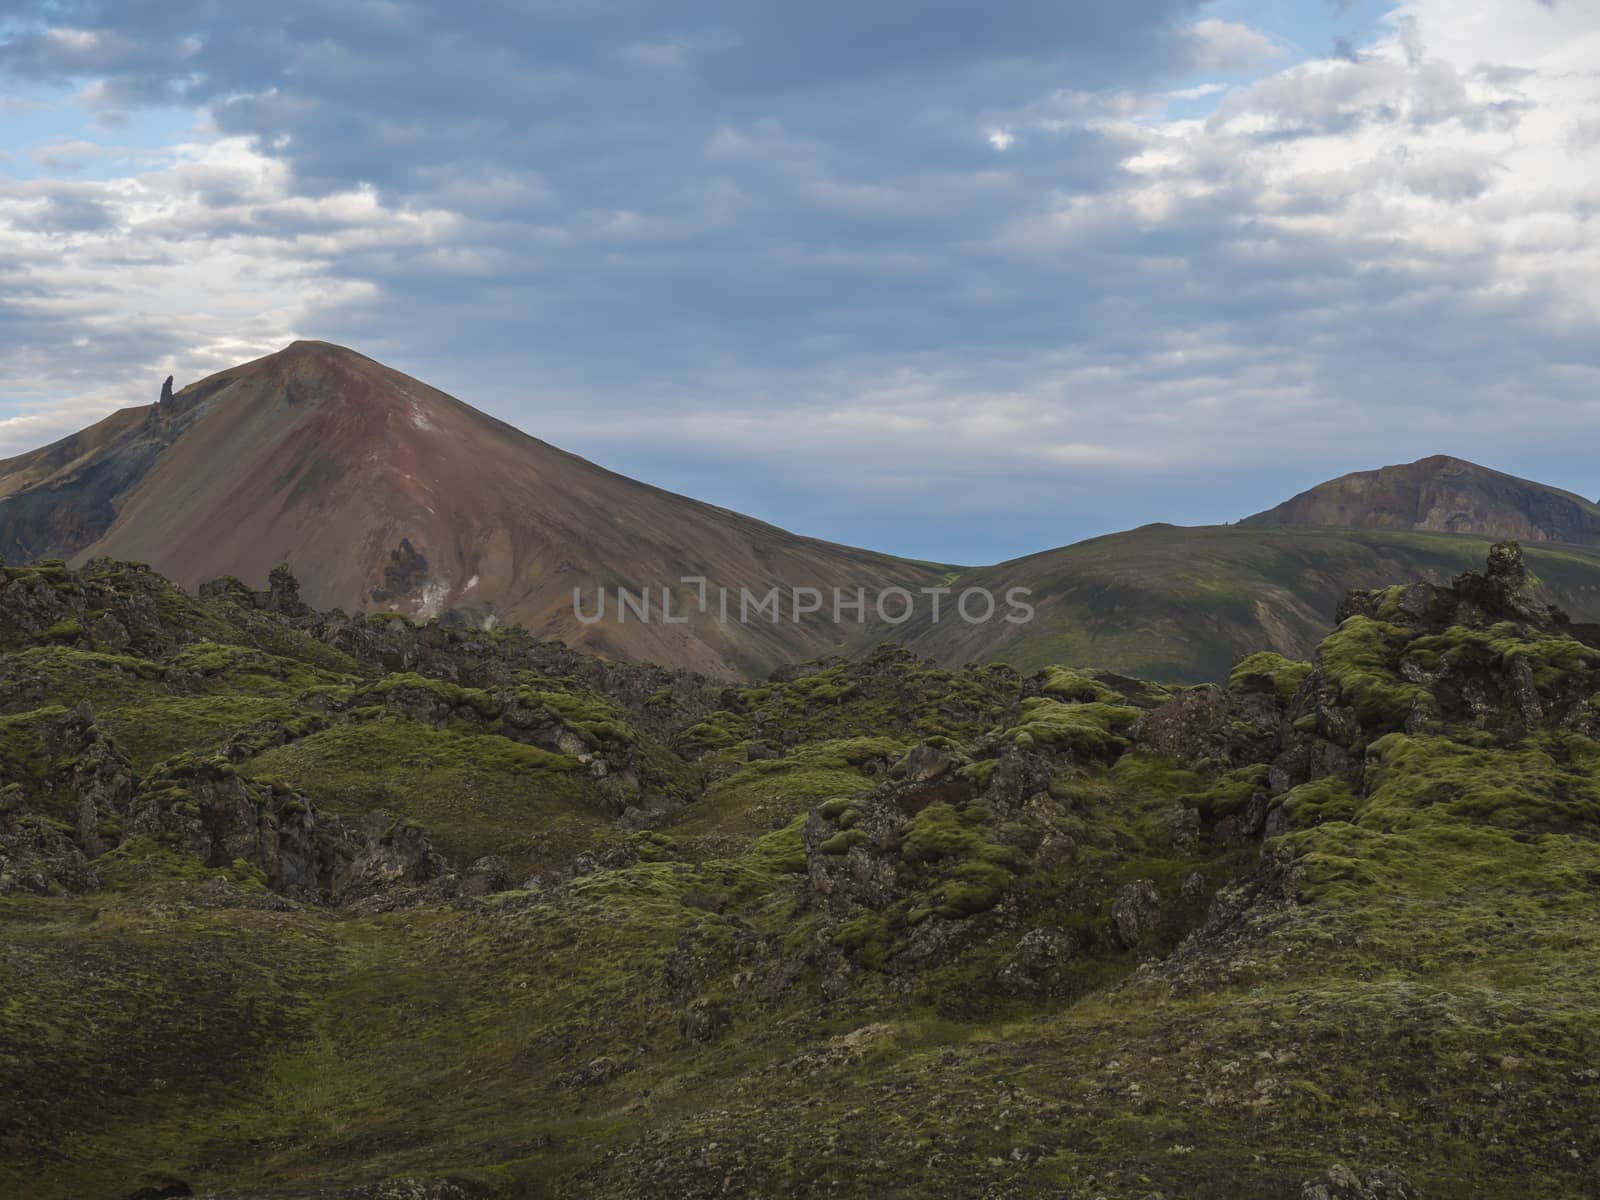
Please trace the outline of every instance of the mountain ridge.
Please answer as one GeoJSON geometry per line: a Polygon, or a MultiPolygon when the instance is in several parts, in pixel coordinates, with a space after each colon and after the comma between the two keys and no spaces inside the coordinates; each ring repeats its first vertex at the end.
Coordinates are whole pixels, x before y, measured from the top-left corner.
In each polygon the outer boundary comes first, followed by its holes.
{"type": "Polygon", "coordinates": [[[1587,529],[1583,498],[1444,456],[1331,481],[1231,527],[1186,527],[1157,523],[981,567],[920,562],[807,537],[607,470],[346,347],[303,339],[274,354],[218,372],[148,405],[124,410],[58,442],[0,462],[0,554],[19,559],[112,557],[147,562],[189,589],[222,575],[260,585],[279,561],[288,561],[314,606],[442,620],[487,629],[510,622],[606,657],[691,669],[728,681],[764,677],[777,667],[827,655],[854,655],[896,639],[945,664],[1001,660],[1026,670],[1060,660],[1184,682],[1225,679],[1234,658],[1261,646],[1294,656],[1309,654],[1345,592],[1402,577],[1444,582],[1483,557],[1489,539],[1527,534],[1529,561],[1548,598],[1580,619],[1600,619],[1600,509],[1594,509],[1596,544],[1568,548],[1550,539],[1549,509],[1587,529]],[[906,625],[871,617],[834,624],[825,610],[798,620],[720,620],[717,612],[692,609],[685,624],[628,619],[614,607],[605,621],[579,620],[574,598],[648,589],[674,588],[678,614],[693,600],[684,576],[704,577],[707,587],[766,594],[771,587],[864,590],[983,587],[1001,599],[1014,587],[1030,588],[1038,617],[1029,625],[956,620],[935,621],[926,602],[906,625]],[[1409,529],[1448,499],[1437,479],[1471,484],[1480,532],[1409,529]],[[1328,514],[1347,516],[1354,528],[1317,523],[1328,514]]]}
{"type": "Polygon", "coordinates": [[[1489,468],[1442,453],[1408,463],[1349,473],[1310,488],[1276,506],[1242,519],[1244,526],[1311,525],[1459,533],[1536,542],[1600,545],[1600,505],[1574,493],[1489,468]]]}

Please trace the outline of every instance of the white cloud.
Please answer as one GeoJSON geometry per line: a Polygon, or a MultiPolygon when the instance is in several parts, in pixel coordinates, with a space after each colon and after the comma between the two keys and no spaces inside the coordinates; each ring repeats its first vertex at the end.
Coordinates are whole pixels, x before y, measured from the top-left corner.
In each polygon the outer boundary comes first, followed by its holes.
{"type": "Polygon", "coordinates": [[[378,295],[371,282],[336,276],[328,267],[333,257],[359,249],[374,251],[439,242],[455,221],[448,214],[390,210],[367,188],[315,198],[296,195],[287,169],[236,139],[175,147],[161,169],[104,181],[0,180],[0,394],[15,398],[14,413],[0,420],[0,455],[13,453],[72,431],[118,407],[149,403],[166,372],[187,380],[274,350],[317,323],[317,314],[332,306],[360,306],[378,295]],[[91,223],[76,218],[84,205],[105,216],[91,223]]]}
{"type": "Polygon", "coordinates": [[[1263,68],[1282,59],[1287,51],[1270,37],[1247,25],[1212,18],[1197,22],[1189,29],[1194,69],[1204,72],[1243,73],[1263,68]]]}

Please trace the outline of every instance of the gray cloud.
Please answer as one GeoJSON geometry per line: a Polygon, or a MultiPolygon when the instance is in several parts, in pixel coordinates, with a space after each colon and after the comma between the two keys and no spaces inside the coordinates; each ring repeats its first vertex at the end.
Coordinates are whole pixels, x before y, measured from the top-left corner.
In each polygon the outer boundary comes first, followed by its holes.
{"type": "Polygon", "coordinates": [[[1417,26],[1338,58],[1272,70],[1269,37],[1199,17],[1187,0],[1108,5],[665,3],[343,4],[289,0],[257,15],[201,0],[68,1],[10,11],[39,18],[0,46],[0,84],[75,81],[85,104],[120,113],[168,103],[209,110],[220,142],[114,183],[57,180],[0,194],[0,254],[31,265],[0,285],[0,385],[31,395],[64,357],[82,365],[84,394],[143,396],[138,373],[191,375],[298,334],[346,341],[603,462],[812,531],[870,541],[849,524],[870,510],[890,548],[943,557],[998,557],[1142,519],[1226,518],[1267,504],[1286,480],[1426,452],[1534,455],[1542,434],[1592,412],[1597,376],[1592,255],[1571,218],[1581,200],[1536,150],[1593,153],[1586,109],[1531,52],[1495,63],[1493,44],[1436,50],[1426,2],[1417,26]],[[1198,64],[1230,72],[1252,63],[1260,78],[1229,91],[1206,120],[1167,121],[1165,93],[1198,64]],[[119,285],[110,299],[86,283],[99,271],[119,285]],[[1204,487],[1218,499],[1202,513],[1186,508],[1204,487]],[[84,325],[115,332],[77,347],[84,325]]]}

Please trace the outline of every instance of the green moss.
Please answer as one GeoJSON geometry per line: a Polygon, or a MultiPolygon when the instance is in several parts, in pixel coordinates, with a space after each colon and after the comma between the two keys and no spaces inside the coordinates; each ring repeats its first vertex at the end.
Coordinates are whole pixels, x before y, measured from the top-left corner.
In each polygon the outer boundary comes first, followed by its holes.
{"type": "Polygon", "coordinates": [[[1270,769],[1267,764],[1253,764],[1226,773],[1204,791],[1189,794],[1185,800],[1200,811],[1202,817],[1209,819],[1225,817],[1242,811],[1256,793],[1267,789],[1270,769]]]}
{"type": "Polygon", "coordinates": [[[1267,682],[1280,705],[1287,705],[1313,670],[1312,663],[1291,660],[1273,652],[1260,652],[1243,657],[1233,668],[1229,677],[1230,689],[1240,690],[1259,681],[1267,682]]]}
{"type": "Polygon", "coordinates": [[[729,711],[719,711],[711,714],[708,718],[685,729],[675,740],[674,747],[688,758],[696,758],[743,743],[748,737],[749,723],[747,718],[729,711]]]}
{"type": "Polygon", "coordinates": [[[57,641],[64,642],[75,641],[83,636],[82,624],[75,618],[66,618],[56,623],[47,629],[42,636],[47,641],[57,641]]]}
{"type": "Polygon", "coordinates": [[[684,748],[698,754],[749,740],[755,717],[803,742],[868,737],[891,737],[911,744],[941,735],[964,739],[993,726],[995,712],[1009,707],[1021,693],[1021,680],[1006,668],[970,667],[955,671],[927,667],[902,650],[883,648],[861,663],[840,664],[791,681],[740,690],[729,712],[715,714],[683,735],[684,748]]]}
{"type": "Polygon", "coordinates": [[[930,915],[959,919],[994,907],[1014,879],[1015,851],[991,839],[988,808],[978,803],[958,809],[946,802],[935,802],[916,814],[907,824],[901,842],[901,856],[921,877],[910,907],[910,920],[914,923],[930,915]]]}
{"type": "Polygon", "coordinates": [[[761,869],[780,874],[804,874],[808,868],[803,836],[805,817],[799,817],[781,829],[765,835],[755,841],[750,858],[761,869]]]}
{"type": "Polygon", "coordinates": [[[1128,745],[1128,740],[1122,734],[1142,715],[1139,709],[1127,706],[1100,703],[1070,704],[1043,698],[1031,698],[1023,702],[1019,723],[1006,732],[1008,739],[1020,748],[1047,747],[1090,759],[1113,757],[1128,745]]]}
{"type": "Polygon", "coordinates": [[[859,686],[850,676],[849,667],[840,667],[806,676],[785,685],[783,692],[787,701],[801,706],[835,705],[858,692],[859,686]]]}
{"type": "Polygon", "coordinates": [[[1340,701],[1353,707],[1364,727],[1371,730],[1395,729],[1403,726],[1414,702],[1424,693],[1422,687],[1402,681],[1398,674],[1398,662],[1406,633],[1397,627],[1360,616],[1348,618],[1335,633],[1323,641],[1318,652],[1325,677],[1338,694],[1340,701]]]}
{"type": "Polygon", "coordinates": [[[524,705],[547,712],[567,728],[575,732],[592,748],[625,747],[637,741],[638,735],[614,706],[598,697],[544,690],[524,686],[518,689],[518,698],[524,705]]]}
{"type": "Polygon", "coordinates": [[[1003,895],[1005,884],[1010,882],[1010,874],[984,864],[965,864],[958,872],[958,876],[942,883],[932,891],[927,905],[915,908],[911,911],[910,920],[914,923],[931,914],[950,919],[961,919],[987,911],[998,904],[1003,895]],[[961,873],[976,870],[986,871],[982,878],[967,878],[961,873]]]}
{"type": "Polygon", "coordinates": [[[44,744],[46,729],[66,714],[66,708],[60,705],[49,705],[26,713],[0,717],[0,785],[11,783],[24,784],[32,793],[52,767],[52,759],[44,744]]]}
{"type": "Polygon", "coordinates": [[[241,769],[251,778],[285,783],[327,811],[358,816],[375,809],[419,821],[437,848],[458,863],[489,854],[503,854],[519,872],[580,852],[605,820],[606,809],[577,760],[493,735],[434,729],[390,715],[378,719],[331,728],[251,758],[241,769]]]}
{"type": "Polygon", "coordinates": [[[792,821],[818,805],[860,792],[871,780],[862,770],[900,756],[905,744],[881,738],[847,738],[798,747],[781,758],[742,762],[710,782],[703,796],[689,806],[675,830],[681,837],[760,833],[792,821]]]}
{"type": "Polygon", "coordinates": [[[677,856],[677,845],[670,836],[650,830],[636,832],[629,840],[629,844],[640,862],[665,862],[674,860],[677,856]]]}
{"type": "Polygon", "coordinates": [[[1370,793],[1360,812],[1362,825],[1396,831],[1446,818],[1534,833],[1558,833],[1600,837],[1600,744],[1582,735],[1553,732],[1536,735],[1518,747],[1493,749],[1464,745],[1445,737],[1392,734],[1369,747],[1365,785],[1370,793]]]}
{"type": "Polygon", "coordinates": [[[387,698],[397,691],[421,693],[450,708],[469,708],[485,720],[492,720],[500,716],[500,706],[488,692],[481,689],[466,688],[444,681],[428,678],[412,673],[398,673],[386,676],[381,680],[360,690],[357,694],[387,698]]]}
{"type": "Polygon", "coordinates": [[[1044,695],[1071,702],[1082,703],[1118,703],[1121,699],[1119,694],[1083,673],[1062,666],[1049,666],[1042,673],[1042,691],[1044,695]]]}
{"type": "Polygon", "coordinates": [[[1294,827],[1299,828],[1314,826],[1329,821],[1352,821],[1361,806],[1345,780],[1328,777],[1299,785],[1290,791],[1282,800],[1294,827]]]}
{"type": "Polygon", "coordinates": [[[1413,639],[1406,648],[1407,655],[1428,671],[1438,671],[1475,661],[1508,671],[1518,657],[1528,661],[1537,689],[1547,701],[1572,684],[1579,684],[1600,667],[1600,652],[1567,636],[1532,635],[1515,623],[1503,622],[1485,629],[1453,627],[1440,634],[1413,639]]]}
{"type": "Polygon", "coordinates": [[[988,789],[998,762],[994,758],[969,763],[957,769],[957,776],[972,784],[975,790],[980,793],[988,789]]]}
{"type": "Polygon", "coordinates": [[[99,711],[97,719],[139,770],[147,770],[166,759],[186,753],[215,753],[247,727],[269,721],[306,729],[306,715],[290,700],[275,696],[230,695],[178,696],[157,693],[99,711]]]}
{"type": "Polygon", "coordinates": [[[866,832],[856,829],[847,829],[833,835],[822,842],[818,847],[819,853],[831,856],[841,856],[846,854],[852,849],[867,842],[866,832]]]}
{"type": "Polygon", "coordinates": [[[218,878],[251,892],[262,893],[266,892],[266,879],[260,869],[242,860],[236,860],[228,867],[208,867],[192,854],[163,845],[148,837],[130,838],[98,857],[93,865],[102,886],[117,891],[127,891],[165,881],[201,883],[218,878]]]}
{"type": "Polygon", "coordinates": [[[888,931],[886,918],[880,913],[864,912],[839,926],[833,933],[833,942],[865,966],[873,968],[881,967],[887,956],[891,940],[888,931]]]}

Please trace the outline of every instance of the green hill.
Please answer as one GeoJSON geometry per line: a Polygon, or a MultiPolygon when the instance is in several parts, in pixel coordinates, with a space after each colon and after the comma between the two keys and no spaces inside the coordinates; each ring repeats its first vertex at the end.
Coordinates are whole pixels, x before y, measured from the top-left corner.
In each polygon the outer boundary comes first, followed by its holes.
{"type": "MultiPolygon", "coordinates": [[[[920,653],[948,662],[1003,660],[1025,671],[1060,662],[1086,664],[1149,678],[1180,682],[1223,681],[1236,658],[1260,648],[1307,658],[1330,626],[1337,605],[1348,591],[1413,579],[1444,583],[1483,561],[1490,541],[1464,535],[1328,528],[1184,527],[1156,525],[1095,539],[991,567],[962,572],[953,588],[984,587],[1000,595],[1013,586],[1032,588],[1036,617],[1027,625],[967,625],[958,620],[878,631],[878,636],[903,640],[920,653]]],[[[1525,550],[1536,593],[1581,621],[1600,621],[1600,549],[1542,544],[1525,550]]]]}

